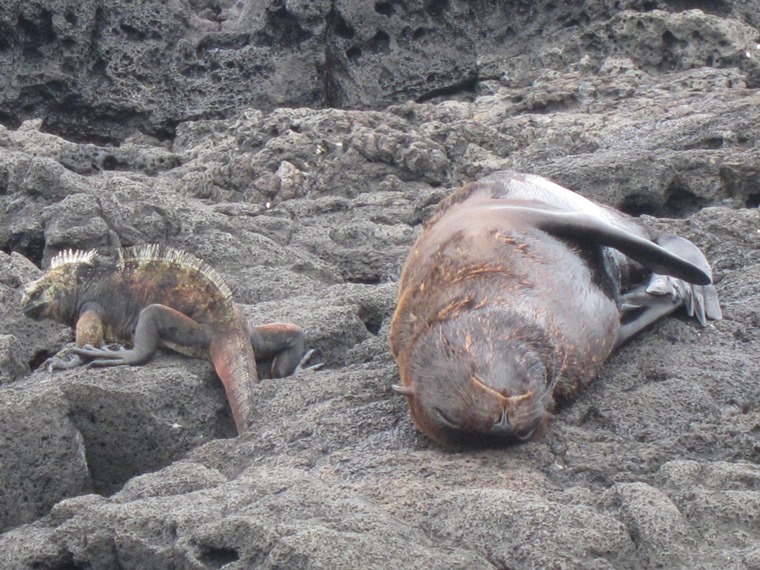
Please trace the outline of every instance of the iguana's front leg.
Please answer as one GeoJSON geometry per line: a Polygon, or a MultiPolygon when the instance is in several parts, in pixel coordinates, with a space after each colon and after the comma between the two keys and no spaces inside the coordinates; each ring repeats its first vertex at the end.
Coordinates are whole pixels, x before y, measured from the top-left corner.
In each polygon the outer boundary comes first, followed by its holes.
{"type": "Polygon", "coordinates": [[[101,317],[102,309],[97,305],[85,305],[77,320],[75,334],[75,347],[68,346],[61,350],[54,356],[46,360],[42,366],[50,372],[59,369],[71,369],[82,365],[86,362],[80,355],[75,353],[74,348],[86,346],[101,346],[104,340],[104,325],[101,317]]]}
{"type": "Polygon", "coordinates": [[[314,365],[305,369],[304,366],[314,350],[305,353],[305,339],[303,331],[298,325],[287,323],[273,323],[252,327],[250,338],[257,360],[272,360],[271,373],[273,378],[280,378],[294,374],[307,369],[319,368],[321,364],[314,365]]]}
{"type": "Polygon", "coordinates": [[[93,346],[75,347],[71,349],[74,354],[91,359],[90,366],[98,366],[139,365],[148,362],[162,343],[181,352],[194,353],[207,353],[211,340],[211,333],[208,327],[201,324],[180,312],[165,305],[154,304],[146,307],[140,312],[134,336],[133,348],[113,350],[105,348],[97,348],[93,346]]]}

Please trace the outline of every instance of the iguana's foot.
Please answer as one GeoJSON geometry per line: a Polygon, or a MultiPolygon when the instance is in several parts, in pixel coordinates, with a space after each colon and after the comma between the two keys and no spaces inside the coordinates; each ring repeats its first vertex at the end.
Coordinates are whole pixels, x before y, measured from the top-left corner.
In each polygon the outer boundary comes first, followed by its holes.
{"type": "MultiPolygon", "coordinates": [[[[89,365],[88,359],[84,358],[78,351],[81,350],[75,344],[71,343],[52,357],[48,358],[40,367],[40,369],[46,369],[50,374],[55,370],[62,370],[71,369],[82,366],[89,365]]],[[[116,343],[111,343],[103,346],[114,351],[124,347],[116,343]]],[[[89,348],[93,348],[89,344],[89,348]]]]}
{"type": "Polygon", "coordinates": [[[73,344],[62,349],[55,355],[45,360],[40,367],[40,369],[46,369],[50,374],[55,370],[61,370],[72,369],[83,365],[86,362],[78,355],[73,353],[72,350],[75,346],[73,344]]]}
{"type": "Polygon", "coordinates": [[[317,363],[310,366],[306,366],[306,365],[314,353],[314,349],[309,349],[304,355],[299,362],[292,374],[292,376],[296,376],[301,373],[320,369],[325,363],[317,363]]]}
{"type": "Polygon", "coordinates": [[[87,364],[88,367],[102,367],[128,365],[135,365],[143,363],[144,359],[139,356],[134,349],[128,349],[117,345],[119,348],[114,349],[110,348],[97,348],[90,345],[86,345],[82,347],[74,347],[70,350],[75,354],[90,360],[87,364]]]}

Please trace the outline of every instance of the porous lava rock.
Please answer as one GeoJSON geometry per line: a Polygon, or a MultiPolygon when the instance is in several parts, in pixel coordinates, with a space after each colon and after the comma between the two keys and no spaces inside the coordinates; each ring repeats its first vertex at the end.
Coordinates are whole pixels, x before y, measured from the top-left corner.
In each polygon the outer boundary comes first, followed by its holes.
{"type": "Polygon", "coordinates": [[[0,25],[0,232],[0,558],[8,569],[426,568],[495,569],[760,568],[760,310],[760,75],[760,2],[615,1],[611,2],[317,1],[22,2],[3,0],[0,25]],[[390,390],[399,376],[386,342],[400,269],[421,224],[442,198],[463,182],[506,168],[533,172],[693,240],[705,251],[714,269],[725,318],[704,328],[682,314],[659,322],[619,350],[579,398],[557,409],[544,437],[520,446],[445,450],[414,430],[404,401],[390,390]],[[64,248],[98,248],[103,254],[144,241],[165,243],[202,257],[224,276],[250,322],[292,321],[301,324],[322,368],[290,379],[263,378],[256,391],[255,419],[249,432],[237,438],[220,383],[209,363],[162,351],[144,367],[48,372],[38,366],[73,338],[65,326],[25,319],[19,306],[21,291],[64,248]]]}

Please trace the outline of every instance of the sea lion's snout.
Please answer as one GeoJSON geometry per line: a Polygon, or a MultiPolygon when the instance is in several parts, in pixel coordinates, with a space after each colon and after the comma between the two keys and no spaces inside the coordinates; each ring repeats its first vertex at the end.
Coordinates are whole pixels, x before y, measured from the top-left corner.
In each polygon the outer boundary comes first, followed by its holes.
{"type": "Polygon", "coordinates": [[[548,414],[543,410],[535,410],[531,418],[527,420],[523,420],[519,423],[514,419],[511,420],[509,411],[505,409],[499,421],[493,425],[490,434],[502,438],[512,438],[521,441],[526,441],[531,439],[536,434],[541,432],[548,414]]]}
{"type": "MultiPolygon", "coordinates": [[[[542,424],[546,414],[545,403],[538,400],[533,389],[522,395],[510,395],[510,391],[507,387],[498,391],[475,378],[475,383],[482,390],[493,397],[503,409],[499,418],[491,427],[490,434],[501,438],[511,438],[522,441],[529,440],[542,424]]],[[[532,378],[527,376],[531,371],[521,370],[516,367],[510,380],[504,383],[508,385],[516,383],[515,379],[521,377],[522,383],[538,380],[538,375],[532,378]]]]}
{"type": "Polygon", "coordinates": [[[393,387],[396,391],[408,397],[413,420],[419,429],[435,440],[445,445],[455,445],[474,435],[486,436],[516,443],[532,439],[534,435],[541,433],[549,415],[542,402],[532,392],[521,396],[508,397],[492,390],[484,390],[479,383],[471,382],[463,383],[458,390],[450,382],[452,375],[437,378],[417,375],[415,384],[416,389],[398,386],[393,387]]]}

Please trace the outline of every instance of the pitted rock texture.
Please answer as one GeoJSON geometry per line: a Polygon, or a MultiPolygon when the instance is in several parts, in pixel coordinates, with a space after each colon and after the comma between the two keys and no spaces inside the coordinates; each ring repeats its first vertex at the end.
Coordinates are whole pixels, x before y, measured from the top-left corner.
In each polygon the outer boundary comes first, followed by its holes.
{"type": "MultiPolygon", "coordinates": [[[[281,0],[205,1],[152,0],[114,5],[100,0],[36,2],[4,0],[0,20],[0,70],[7,81],[0,98],[0,120],[13,127],[30,118],[44,118],[44,130],[79,141],[118,143],[135,131],[170,140],[178,123],[199,118],[222,118],[249,108],[303,107],[376,108],[409,100],[423,101],[453,97],[468,99],[490,90],[494,83],[525,87],[547,72],[582,70],[593,73],[611,65],[609,59],[630,59],[645,72],[668,72],[703,67],[740,68],[753,88],[760,84],[760,59],[751,56],[757,42],[756,2],[593,1],[580,4],[548,1],[472,2],[464,0],[357,1],[347,0],[285,1],[281,0]]],[[[528,110],[560,108],[569,103],[561,91],[523,102],[528,110]]]]}
{"type": "Polygon", "coordinates": [[[70,3],[2,2],[0,63],[7,79],[0,90],[0,333],[0,561],[8,569],[479,568],[664,568],[729,569],[760,568],[760,216],[760,39],[758,2],[509,2],[419,1],[70,3]],[[504,168],[534,172],[691,239],[705,251],[715,270],[725,319],[703,328],[681,314],[658,323],[615,353],[598,378],[575,400],[557,409],[544,438],[516,447],[444,450],[414,431],[404,400],[390,390],[399,377],[386,342],[401,266],[421,224],[457,185],[504,168]],[[256,418],[250,432],[237,439],[222,388],[209,363],[162,351],[145,367],[46,372],[37,367],[73,338],[64,326],[25,319],[19,308],[21,289],[64,248],[98,248],[103,254],[144,241],[165,243],[202,257],[224,276],[251,322],[293,321],[302,325],[323,369],[292,378],[262,380],[256,391],[256,418]]]}

